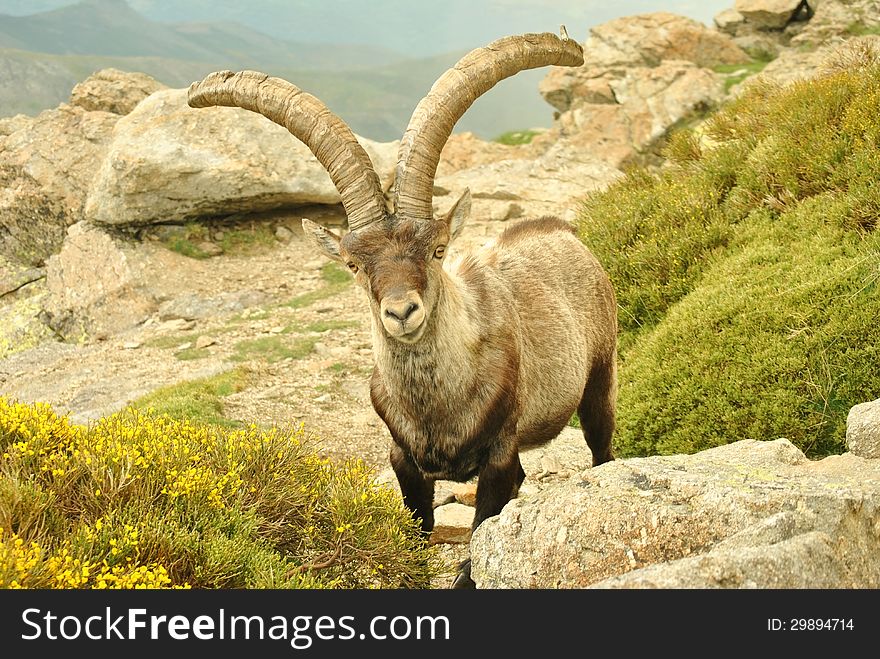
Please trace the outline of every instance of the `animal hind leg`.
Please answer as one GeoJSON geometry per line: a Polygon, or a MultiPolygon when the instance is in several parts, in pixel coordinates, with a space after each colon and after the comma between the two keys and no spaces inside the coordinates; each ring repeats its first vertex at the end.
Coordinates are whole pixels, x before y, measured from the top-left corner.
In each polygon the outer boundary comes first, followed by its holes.
{"type": "Polygon", "coordinates": [[[593,467],[614,459],[612,448],[612,438],[615,426],[616,374],[616,357],[613,353],[610,359],[596,362],[592,368],[578,410],[578,414],[585,439],[592,453],[593,467]]]}

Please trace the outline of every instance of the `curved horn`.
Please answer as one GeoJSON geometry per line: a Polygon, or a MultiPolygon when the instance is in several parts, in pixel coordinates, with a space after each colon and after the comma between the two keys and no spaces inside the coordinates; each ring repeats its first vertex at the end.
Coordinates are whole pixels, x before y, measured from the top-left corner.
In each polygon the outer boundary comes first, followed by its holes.
{"type": "Polygon", "coordinates": [[[328,172],[331,179],[341,196],[351,230],[359,229],[386,216],[385,202],[380,182],[368,155],[357,141],[350,128],[318,99],[286,81],[253,71],[232,72],[220,71],[208,75],[204,80],[192,84],[188,93],[188,104],[195,108],[218,106],[239,107],[256,112],[284,127],[298,139],[305,143],[328,172]]]}
{"type": "Polygon", "coordinates": [[[396,171],[394,201],[395,212],[400,216],[420,220],[427,220],[433,218],[432,205],[433,182],[442,149],[449,137],[455,124],[476,99],[500,81],[521,71],[550,65],[579,66],[583,64],[583,50],[579,43],[569,38],[563,25],[560,37],[552,33],[528,34],[503,38],[470,52],[437,80],[428,94],[417,106],[401,141],[396,171]]]}

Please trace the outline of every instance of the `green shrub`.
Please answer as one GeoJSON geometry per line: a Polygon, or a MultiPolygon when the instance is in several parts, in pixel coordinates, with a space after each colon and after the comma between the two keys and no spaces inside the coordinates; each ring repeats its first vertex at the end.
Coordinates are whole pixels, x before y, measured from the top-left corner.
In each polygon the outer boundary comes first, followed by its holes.
{"type": "Polygon", "coordinates": [[[368,469],[360,461],[336,465],[318,457],[303,430],[226,429],[127,410],[101,420],[87,428],[71,425],[47,406],[16,404],[0,398],[0,587],[59,588],[303,588],[426,587],[439,568],[437,555],[422,542],[417,526],[394,490],[376,485],[368,469]]]}
{"type": "Polygon", "coordinates": [[[782,89],[757,83],[710,119],[703,139],[689,132],[672,136],[666,149],[672,165],[658,174],[636,170],[606,191],[587,197],[578,222],[581,236],[610,273],[619,301],[621,365],[617,449],[620,455],[689,452],[748,437],[762,439],[786,436],[812,457],[844,451],[845,417],[851,405],[875,398],[879,391],[880,299],[880,237],[875,230],[880,205],[880,66],[863,56],[870,66],[845,70],[782,89]]]}

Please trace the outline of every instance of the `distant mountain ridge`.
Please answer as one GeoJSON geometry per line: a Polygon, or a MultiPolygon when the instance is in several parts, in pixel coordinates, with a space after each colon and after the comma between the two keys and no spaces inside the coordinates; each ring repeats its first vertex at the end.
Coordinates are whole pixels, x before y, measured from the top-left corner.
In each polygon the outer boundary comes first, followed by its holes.
{"type": "Polygon", "coordinates": [[[243,68],[260,64],[264,67],[282,67],[323,70],[348,70],[381,66],[405,59],[404,55],[375,46],[346,46],[323,44],[309,44],[280,40],[237,23],[163,23],[150,20],[135,11],[123,0],[85,0],[79,3],[28,16],[0,15],[0,47],[62,55],[95,55],[119,57],[159,57],[169,59],[206,61],[218,65],[243,68]]]}
{"type": "MultiPolygon", "coordinates": [[[[162,23],[146,19],[122,0],[86,0],[80,3],[28,16],[0,15],[0,115],[33,114],[67,100],[72,86],[96,70],[107,67],[146,72],[170,87],[183,87],[211,72],[222,69],[254,69],[287,79],[320,98],[358,133],[372,139],[386,141],[400,138],[414,107],[440,75],[467,51],[415,59],[377,47],[304,44],[278,40],[237,23],[162,23]]],[[[536,86],[547,70],[526,71],[502,83],[479,100],[457,125],[457,131],[470,130],[490,140],[505,131],[550,125],[553,110],[541,99],[536,86]]]]}

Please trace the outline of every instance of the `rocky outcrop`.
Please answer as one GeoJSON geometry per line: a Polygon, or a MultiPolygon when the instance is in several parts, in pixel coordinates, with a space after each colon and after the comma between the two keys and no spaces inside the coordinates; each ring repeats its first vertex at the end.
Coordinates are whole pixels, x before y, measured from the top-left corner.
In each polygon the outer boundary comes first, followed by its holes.
{"type": "Polygon", "coordinates": [[[34,123],[35,118],[22,114],[19,114],[9,117],[0,118],[0,138],[11,134],[16,131],[29,127],[34,123]]]}
{"type": "Polygon", "coordinates": [[[84,222],[80,222],[70,227],[60,252],[49,259],[47,265],[47,282],[49,297],[44,303],[48,323],[59,335],[69,340],[80,340],[87,337],[104,338],[124,331],[146,320],[156,311],[163,291],[177,286],[171,261],[177,256],[167,250],[147,244],[130,244],[84,222]]]}
{"type": "Polygon", "coordinates": [[[775,57],[788,45],[792,37],[802,30],[812,15],[818,0],[807,2],[803,0],[737,0],[735,7],[726,9],[715,16],[714,21],[719,30],[734,37],[734,42],[752,56],[761,59],[775,57]]]}
{"type": "Polygon", "coordinates": [[[91,111],[68,105],[61,105],[56,109],[43,112],[37,118],[8,121],[10,132],[0,140],[0,254],[30,265],[41,265],[50,254],[58,250],[68,227],[81,219],[84,202],[98,165],[109,143],[113,127],[119,117],[109,112],[91,111]]]}
{"type": "Polygon", "coordinates": [[[51,333],[41,320],[42,304],[46,296],[45,269],[25,266],[10,261],[0,256],[0,360],[17,351],[27,349],[50,337],[51,333]]]}
{"type": "Polygon", "coordinates": [[[479,587],[654,587],[675,588],[880,587],[880,462],[846,454],[812,462],[787,440],[763,441],[745,440],[696,454],[620,460],[584,472],[509,503],[498,517],[488,519],[477,529],[472,540],[473,576],[479,587]]]}
{"type": "Polygon", "coordinates": [[[709,67],[721,64],[733,64],[745,62],[748,58],[733,42],[728,36],[708,28],[701,23],[689,18],[665,12],[658,12],[615,19],[592,28],[584,47],[585,67],[654,67],[667,60],[682,60],[691,62],[701,67],[709,67]]]}
{"type": "MultiPolygon", "coordinates": [[[[498,231],[503,230],[503,221],[519,218],[552,215],[569,219],[580,199],[588,192],[605,187],[622,175],[618,169],[594,157],[578,160],[584,155],[569,148],[561,149],[554,147],[536,159],[509,159],[464,169],[436,179],[434,187],[435,202],[438,212],[444,212],[468,187],[473,195],[472,212],[473,223],[494,222],[498,231]]],[[[472,235],[480,236],[476,230],[472,235]]]]}
{"type": "Polygon", "coordinates": [[[847,38],[872,33],[876,34],[880,26],[880,0],[822,0],[815,5],[815,13],[791,39],[791,46],[803,49],[834,43],[847,38]]]}
{"type": "Polygon", "coordinates": [[[155,92],[167,87],[145,73],[121,71],[112,67],[98,71],[73,87],[70,97],[70,105],[81,107],[89,111],[99,110],[121,115],[125,115],[131,112],[137,104],[155,92]]]}
{"type": "Polygon", "coordinates": [[[714,21],[719,30],[734,37],[734,41],[753,56],[774,57],[781,53],[785,54],[789,48],[796,48],[800,54],[805,54],[819,46],[839,44],[843,40],[868,34],[876,34],[880,26],[880,0],[737,0],[734,8],[725,10],[716,15],[714,21]]]}
{"type": "Polygon", "coordinates": [[[848,448],[853,454],[866,458],[880,458],[880,399],[860,404],[851,408],[847,418],[846,443],[848,448]]]}
{"type": "Polygon", "coordinates": [[[536,140],[538,144],[558,144],[560,149],[587,154],[617,168],[632,162],[658,162],[653,149],[671,127],[718,104],[725,96],[723,80],[706,66],[746,62],[749,58],[729,37],[690,19],[666,13],[656,13],[614,20],[593,28],[585,44],[585,66],[575,69],[554,68],[540,84],[541,95],[561,113],[554,127],[536,140]]]}
{"type": "MultiPolygon", "coordinates": [[[[167,249],[157,237],[141,241],[82,221],[70,227],[60,251],[48,260],[45,276],[48,295],[41,302],[43,319],[59,337],[67,340],[102,339],[121,334],[147,321],[185,324],[233,315],[266,301],[266,294],[257,287],[234,291],[222,289],[222,284],[208,294],[191,291],[192,282],[183,273],[193,276],[193,264],[203,263],[167,249]]],[[[222,275],[214,273],[212,278],[222,282],[222,275]]],[[[40,270],[32,270],[31,276],[39,276],[40,270]]],[[[209,265],[198,271],[211,270],[209,265]]]]}
{"type": "MultiPolygon", "coordinates": [[[[157,91],[117,123],[109,150],[97,173],[85,207],[85,217],[96,225],[141,225],[264,210],[310,203],[336,204],[340,198],[327,173],[306,146],[281,127],[259,115],[245,110],[225,108],[191,109],[186,102],[186,89],[157,91]]],[[[390,188],[398,143],[379,143],[361,139],[385,186],[390,188]]]]}
{"type": "MultiPolygon", "coordinates": [[[[684,61],[668,61],[654,67],[627,69],[620,75],[611,74],[608,70],[596,69],[581,72],[571,91],[565,94],[572,102],[545,139],[555,141],[561,148],[592,154],[615,168],[634,162],[654,162],[657,156],[651,150],[671,128],[693,115],[705,112],[722,101],[725,95],[722,79],[713,72],[684,61]]],[[[558,99],[564,95],[558,91],[550,93],[558,99]]]]}

